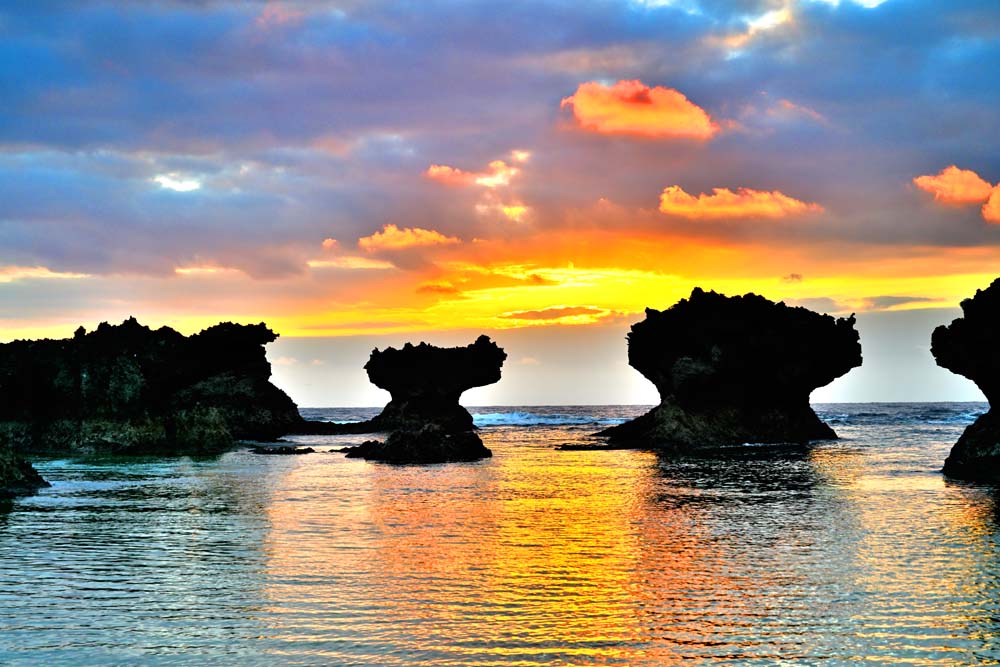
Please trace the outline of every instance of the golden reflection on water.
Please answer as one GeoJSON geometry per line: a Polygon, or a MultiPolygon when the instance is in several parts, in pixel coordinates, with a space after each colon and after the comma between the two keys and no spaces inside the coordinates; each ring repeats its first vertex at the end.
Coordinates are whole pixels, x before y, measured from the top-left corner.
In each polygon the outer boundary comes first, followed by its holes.
{"type": "Polygon", "coordinates": [[[438,466],[389,466],[323,454],[286,461],[267,505],[264,594],[271,604],[261,612],[275,638],[293,652],[325,656],[332,664],[515,665],[611,664],[644,665],[804,662],[824,655],[845,664],[867,661],[921,665],[955,664],[956,657],[989,643],[997,623],[983,597],[996,594],[996,569],[982,569],[996,551],[996,518],[967,487],[950,488],[940,476],[926,470],[890,472],[848,443],[816,447],[805,456],[746,462],[675,463],[641,452],[555,452],[535,435],[500,430],[484,434],[496,457],[479,463],[438,466]],[[956,563],[955,553],[976,554],[956,563]]]}

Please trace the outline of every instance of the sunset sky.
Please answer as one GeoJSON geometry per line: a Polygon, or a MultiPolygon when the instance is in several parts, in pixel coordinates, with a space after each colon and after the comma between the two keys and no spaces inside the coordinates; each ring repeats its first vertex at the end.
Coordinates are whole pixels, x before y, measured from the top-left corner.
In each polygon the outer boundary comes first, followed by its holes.
{"type": "Polygon", "coordinates": [[[240,2],[185,0],[124,3],[32,0],[0,6],[0,339],[68,336],[78,326],[135,317],[190,333],[221,320],[266,322],[283,336],[269,350],[278,383],[303,405],[376,405],[387,396],[369,385],[361,367],[372,347],[420,339],[457,345],[489,332],[510,354],[501,384],[466,395],[466,403],[655,403],[655,389],[626,365],[625,333],[646,307],[665,308],[698,286],[730,294],[750,291],[836,315],[858,314],[867,365],[813,396],[817,400],[978,400],[976,387],[935,367],[927,351],[932,328],[958,315],[957,304],[1000,274],[1000,8],[994,1],[636,0],[585,2],[240,2]]]}

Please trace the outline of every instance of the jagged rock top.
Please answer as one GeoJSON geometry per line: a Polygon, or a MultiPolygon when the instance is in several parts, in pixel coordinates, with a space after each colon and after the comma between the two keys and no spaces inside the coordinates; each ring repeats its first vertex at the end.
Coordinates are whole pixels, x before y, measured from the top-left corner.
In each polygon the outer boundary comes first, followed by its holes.
{"type": "Polygon", "coordinates": [[[115,452],[164,451],[195,446],[216,450],[237,439],[269,439],[281,435],[302,421],[292,400],[268,381],[271,373],[264,346],[278,337],[265,324],[243,325],[225,322],[188,337],[166,326],[153,330],[130,317],[119,325],[101,324],[89,334],[81,326],[70,339],[22,341],[0,344],[0,421],[21,424],[16,438],[22,451],[60,452],[75,449],[109,448],[115,452]]]}
{"type": "Polygon", "coordinates": [[[951,324],[938,327],[933,331],[931,351],[938,365],[975,382],[983,392],[992,406],[996,406],[1000,395],[1000,278],[996,278],[990,286],[983,290],[977,290],[975,296],[960,302],[964,317],[953,320],[951,324]]]}
{"type": "Polygon", "coordinates": [[[501,367],[507,356],[505,352],[485,335],[481,335],[474,343],[463,347],[443,348],[423,343],[415,346],[407,342],[401,349],[390,347],[382,351],[374,349],[365,367],[371,383],[390,392],[394,399],[419,396],[437,396],[451,398],[457,401],[461,393],[470,388],[493,384],[501,379],[501,367]]]}
{"type": "Polygon", "coordinates": [[[664,311],[646,309],[646,319],[633,325],[628,335],[630,364],[656,385],[663,400],[669,398],[685,408],[700,408],[715,405],[750,405],[808,399],[808,393],[862,364],[861,348],[854,316],[838,319],[802,308],[773,302],[755,294],[730,297],[695,287],[690,296],[664,311]]]}

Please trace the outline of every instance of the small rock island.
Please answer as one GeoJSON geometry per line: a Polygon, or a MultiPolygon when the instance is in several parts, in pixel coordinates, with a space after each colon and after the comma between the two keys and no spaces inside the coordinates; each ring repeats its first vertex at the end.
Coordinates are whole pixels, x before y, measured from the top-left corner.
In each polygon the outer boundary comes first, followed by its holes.
{"type": "Polygon", "coordinates": [[[278,337],[265,325],[219,324],[187,337],[168,327],[152,330],[131,318],[116,326],[103,323],[89,334],[81,327],[72,339],[23,341],[0,344],[0,446],[21,454],[68,455],[99,453],[126,454],[213,454],[229,449],[236,440],[273,440],[303,421],[290,397],[269,382],[271,370],[263,346],[278,337]]]}
{"type": "Polygon", "coordinates": [[[473,343],[464,347],[443,348],[423,343],[415,346],[408,343],[399,349],[390,347],[383,351],[373,350],[365,368],[372,383],[390,392],[392,398],[381,413],[367,422],[328,426],[326,432],[391,432],[385,442],[370,441],[348,452],[347,456],[401,463],[426,463],[475,460],[493,455],[475,432],[472,416],[459,403],[460,396],[467,389],[492,384],[500,380],[502,365],[508,355],[484,334],[473,343]]]}
{"type": "Polygon", "coordinates": [[[0,444],[0,499],[4,499],[33,493],[39,489],[50,485],[43,479],[31,464],[16,454],[9,444],[0,444]]]}
{"type": "Polygon", "coordinates": [[[985,395],[991,407],[964,431],[946,459],[943,470],[945,474],[955,478],[979,481],[1000,481],[1000,416],[996,408],[1000,393],[1000,277],[984,290],[977,290],[975,296],[961,302],[963,317],[936,328],[932,335],[931,351],[938,365],[973,381],[985,395]]]}
{"type": "Polygon", "coordinates": [[[805,443],[812,440],[837,438],[836,433],[816,416],[809,403],[809,393],[862,364],[861,347],[853,316],[839,319],[802,308],[775,303],[755,294],[731,297],[695,287],[691,295],[664,311],[646,309],[646,319],[633,325],[628,336],[628,363],[655,384],[662,402],[645,415],[596,434],[608,438],[609,445],[644,447],[682,453],[746,443],[805,443]]]}

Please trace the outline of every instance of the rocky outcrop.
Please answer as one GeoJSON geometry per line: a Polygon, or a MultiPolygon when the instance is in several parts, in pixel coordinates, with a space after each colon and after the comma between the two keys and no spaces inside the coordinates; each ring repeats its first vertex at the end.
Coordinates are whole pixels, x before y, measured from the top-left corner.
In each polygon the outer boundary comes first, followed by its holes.
{"type": "Polygon", "coordinates": [[[684,299],[665,311],[646,309],[646,319],[632,326],[628,338],[628,363],[655,384],[660,394],[661,404],[640,418],[599,432],[613,444],[624,444],[683,452],[746,443],[803,443],[811,440],[836,438],[834,431],[817,417],[809,404],[809,393],[862,364],[861,348],[853,317],[837,319],[802,308],[773,302],[754,294],[730,297],[696,288],[688,299],[684,299]]]}
{"type": "Polygon", "coordinates": [[[20,341],[0,345],[0,442],[24,453],[58,454],[99,452],[120,453],[218,453],[240,439],[272,440],[303,421],[290,397],[269,382],[270,370],[263,346],[278,337],[263,324],[245,325],[223,323],[188,337],[165,326],[154,331],[130,318],[117,327],[103,323],[90,334],[81,327],[72,339],[20,341]]]}
{"type": "Polygon", "coordinates": [[[470,430],[452,433],[435,424],[428,424],[419,429],[405,429],[392,432],[385,442],[369,441],[347,450],[347,458],[361,458],[392,463],[418,463],[422,464],[473,461],[492,456],[492,452],[485,447],[477,434],[470,430]]]}
{"type": "Polygon", "coordinates": [[[19,456],[8,446],[0,445],[0,499],[30,494],[49,485],[29,463],[19,456]]]}
{"type": "Polygon", "coordinates": [[[938,365],[975,382],[985,395],[991,408],[966,429],[952,449],[944,464],[944,472],[950,476],[963,479],[987,481],[1000,481],[1000,410],[996,407],[1000,395],[1000,277],[984,290],[978,290],[975,296],[961,302],[963,317],[956,319],[949,325],[936,328],[932,335],[931,351],[938,365]]]}
{"type": "Polygon", "coordinates": [[[507,354],[484,334],[473,343],[464,347],[442,348],[423,343],[416,346],[408,343],[400,349],[389,347],[383,351],[373,350],[365,368],[372,383],[390,393],[391,399],[382,412],[370,421],[376,431],[421,429],[425,424],[436,424],[445,431],[455,433],[474,429],[472,417],[459,403],[460,395],[468,389],[495,383],[500,380],[502,366],[507,354]]]}
{"type": "Polygon", "coordinates": [[[365,367],[371,382],[390,393],[391,399],[379,415],[367,421],[338,424],[323,422],[308,422],[294,432],[308,434],[350,434],[418,430],[428,424],[436,424],[447,432],[456,433],[475,429],[470,413],[458,403],[461,395],[467,389],[496,383],[501,377],[501,368],[507,353],[483,334],[473,343],[463,347],[443,348],[423,343],[415,346],[409,343],[398,349],[390,347],[383,351],[373,350],[365,367]]]}
{"type": "Polygon", "coordinates": [[[302,427],[302,432],[328,434],[392,432],[385,442],[370,441],[352,449],[349,456],[396,462],[415,462],[468,461],[492,455],[475,433],[472,416],[458,402],[465,390],[499,381],[506,353],[484,334],[473,343],[464,347],[442,348],[423,343],[416,346],[408,343],[399,349],[373,350],[365,368],[372,383],[390,392],[391,400],[379,415],[368,421],[349,424],[329,424],[310,422],[302,427]]]}

